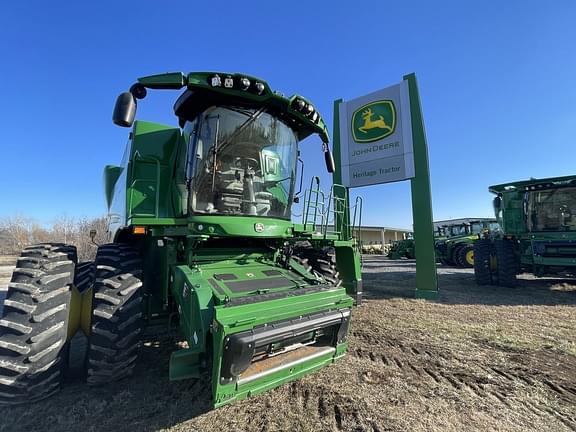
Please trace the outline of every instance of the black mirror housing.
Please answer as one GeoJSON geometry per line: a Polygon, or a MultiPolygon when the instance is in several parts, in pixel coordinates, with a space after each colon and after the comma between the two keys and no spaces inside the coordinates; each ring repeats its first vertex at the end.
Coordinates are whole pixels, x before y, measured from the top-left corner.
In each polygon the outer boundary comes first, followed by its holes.
{"type": "Polygon", "coordinates": [[[124,92],[119,95],[116,101],[113,114],[113,123],[119,126],[124,127],[131,127],[133,124],[137,108],[136,101],[132,93],[128,92],[124,92]]]}
{"type": "Polygon", "coordinates": [[[334,173],[336,169],[334,159],[332,154],[327,145],[324,152],[326,167],[328,172],[330,173],[334,173]]]}

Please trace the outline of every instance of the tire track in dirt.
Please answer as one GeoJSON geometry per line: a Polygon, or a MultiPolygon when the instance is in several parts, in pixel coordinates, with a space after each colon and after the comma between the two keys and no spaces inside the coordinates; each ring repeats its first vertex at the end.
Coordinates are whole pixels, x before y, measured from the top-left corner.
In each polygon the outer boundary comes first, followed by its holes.
{"type": "Polygon", "coordinates": [[[300,382],[295,382],[290,385],[289,398],[293,402],[289,404],[296,410],[306,412],[307,419],[311,417],[319,421],[329,423],[335,431],[350,430],[372,432],[380,432],[383,430],[375,421],[371,420],[367,424],[359,413],[358,402],[348,397],[337,394],[327,393],[319,389],[300,382]]]}
{"type": "Polygon", "coordinates": [[[538,417],[553,417],[572,430],[576,430],[576,419],[568,413],[552,409],[539,402],[517,401],[509,397],[519,388],[529,388],[538,384],[556,396],[567,405],[567,411],[576,404],[576,390],[572,385],[559,382],[544,374],[535,374],[527,369],[508,369],[500,365],[484,365],[475,363],[472,368],[469,362],[454,355],[441,354],[431,347],[417,346],[409,346],[398,340],[379,337],[356,330],[351,335],[359,340],[359,346],[350,350],[350,354],[356,358],[362,359],[415,376],[424,378],[432,385],[448,386],[457,392],[465,392],[474,397],[484,399],[488,398],[511,409],[521,406],[538,417]],[[449,364],[443,364],[439,360],[449,360],[449,364]],[[369,349],[363,348],[363,344],[370,344],[369,349]]]}

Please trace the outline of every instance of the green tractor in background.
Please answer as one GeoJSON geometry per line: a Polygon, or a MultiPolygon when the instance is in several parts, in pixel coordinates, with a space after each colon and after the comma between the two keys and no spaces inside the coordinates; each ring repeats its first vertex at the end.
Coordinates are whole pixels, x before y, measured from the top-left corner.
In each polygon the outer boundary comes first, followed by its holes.
{"type": "Polygon", "coordinates": [[[388,258],[393,260],[397,260],[403,258],[411,259],[415,259],[415,241],[410,233],[408,238],[401,240],[394,241],[388,252],[388,258]]]}
{"type": "Polygon", "coordinates": [[[507,287],[517,286],[517,274],[524,272],[531,273],[536,276],[555,275],[568,275],[573,277],[576,273],[576,175],[542,179],[533,179],[491,186],[488,190],[496,195],[493,202],[496,216],[503,230],[486,236],[475,243],[475,262],[474,266],[476,281],[479,285],[495,284],[507,287]]]}
{"type": "Polygon", "coordinates": [[[65,374],[71,337],[80,329],[89,337],[85,371],[88,384],[97,385],[116,381],[131,374],[137,361],[141,335],[150,327],[179,328],[183,347],[170,355],[169,380],[209,377],[212,404],[215,408],[300,378],[345,356],[352,304],[361,302],[362,290],[359,247],[352,235],[355,228],[346,188],[333,184],[327,202],[319,203],[319,179],[315,177],[304,201],[303,223],[292,222],[291,205],[298,200],[299,142],[314,134],[320,136],[329,173],[335,170],[326,125],[314,106],[302,96],[285,97],[273,91],[264,80],[242,74],[203,72],[162,74],[141,78],[117,100],[113,117],[114,124],[132,128],[121,165],[105,167],[105,190],[113,242],[98,247],[95,262],[77,263],[75,247],[62,244],[41,244],[24,249],[10,283],[0,323],[0,404],[26,403],[46,398],[58,390],[65,374]],[[138,101],[147,95],[147,89],[184,90],[173,107],[179,127],[134,120],[138,101]],[[335,228],[329,229],[330,214],[335,228]]]}
{"type": "Polygon", "coordinates": [[[498,230],[498,225],[496,219],[469,219],[464,222],[444,224],[437,229],[438,234],[435,239],[435,248],[437,257],[440,262],[445,265],[466,268],[472,268],[474,265],[474,243],[479,239],[479,235],[483,232],[498,230]]]}

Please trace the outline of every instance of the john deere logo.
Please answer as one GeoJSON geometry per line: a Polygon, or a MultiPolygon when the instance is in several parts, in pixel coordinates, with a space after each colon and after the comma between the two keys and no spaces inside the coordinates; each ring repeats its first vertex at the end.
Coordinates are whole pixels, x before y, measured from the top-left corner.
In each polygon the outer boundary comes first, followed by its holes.
{"type": "Polygon", "coordinates": [[[264,225],[261,223],[255,223],[254,228],[255,231],[259,233],[264,231],[264,225]]]}
{"type": "Polygon", "coordinates": [[[390,135],[394,132],[396,124],[396,113],[394,105],[391,100],[383,100],[369,103],[361,107],[355,111],[352,117],[352,133],[354,141],[361,143],[368,143],[379,140],[390,135]]]}

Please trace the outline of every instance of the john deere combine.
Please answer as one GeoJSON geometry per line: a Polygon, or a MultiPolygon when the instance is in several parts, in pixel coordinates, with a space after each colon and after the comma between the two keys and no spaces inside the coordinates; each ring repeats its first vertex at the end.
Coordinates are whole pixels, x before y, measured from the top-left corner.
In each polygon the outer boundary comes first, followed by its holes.
{"type": "Polygon", "coordinates": [[[576,175],[544,179],[534,179],[491,186],[488,190],[496,195],[492,204],[503,232],[479,240],[475,245],[475,276],[478,284],[496,284],[508,287],[517,286],[516,275],[522,272],[528,272],[538,276],[558,274],[576,275],[576,175]]]}
{"type": "Polygon", "coordinates": [[[179,327],[185,343],[170,358],[169,375],[171,380],[197,378],[204,374],[210,376],[213,406],[217,407],[270,389],[334,362],[345,354],[352,304],[362,300],[359,252],[352,236],[354,225],[346,189],[334,184],[324,203],[317,177],[306,195],[302,224],[291,221],[291,205],[301,194],[302,171],[299,167],[299,142],[314,134],[320,137],[329,172],[334,170],[326,125],[314,106],[302,96],[284,97],[274,92],[264,80],[241,74],[211,73],[170,73],[141,78],[117,100],[113,116],[114,124],[132,128],[121,166],[105,167],[105,193],[109,208],[113,243],[99,246],[95,262],[77,264],[75,248],[61,244],[32,245],[23,252],[11,281],[0,325],[0,403],[9,404],[29,402],[48,397],[59,388],[67,364],[67,350],[72,336],[80,327],[89,338],[86,366],[87,384],[104,384],[130,375],[137,360],[140,336],[147,326],[179,327]],[[184,90],[173,107],[179,128],[134,120],[138,101],[145,97],[148,89],[184,90]]]}

